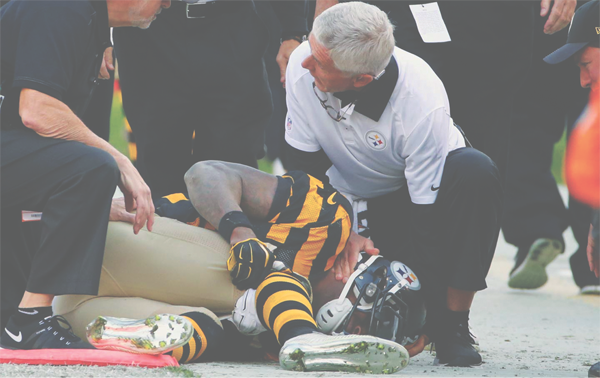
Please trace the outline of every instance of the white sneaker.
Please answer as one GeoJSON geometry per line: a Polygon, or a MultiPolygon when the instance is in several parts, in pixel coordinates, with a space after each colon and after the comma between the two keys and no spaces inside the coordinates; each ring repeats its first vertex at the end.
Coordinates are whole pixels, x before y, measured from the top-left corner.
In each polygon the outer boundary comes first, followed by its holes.
{"type": "Polygon", "coordinates": [[[600,295],[600,285],[588,285],[581,288],[580,294],[585,295],[600,295]]]}
{"type": "Polygon", "coordinates": [[[335,371],[380,374],[392,374],[406,367],[409,361],[409,354],[404,347],[394,342],[372,336],[362,335],[350,335],[332,336],[319,333],[311,333],[295,337],[287,341],[283,346],[279,354],[280,366],[286,370],[309,371],[335,371]]]}
{"type": "Polygon", "coordinates": [[[256,289],[248,289],[237,301],[231,317],[231,321],[242,334],[254,336],[267,331],[260,321],[256,310],[255,301],[256,289]]]}

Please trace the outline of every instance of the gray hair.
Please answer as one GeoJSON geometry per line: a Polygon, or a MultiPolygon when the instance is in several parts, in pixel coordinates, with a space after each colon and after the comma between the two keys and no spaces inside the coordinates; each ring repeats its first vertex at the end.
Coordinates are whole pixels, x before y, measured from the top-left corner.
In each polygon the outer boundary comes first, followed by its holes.
{"type": "Polygon", "coordinates": [[[385,13],[375,6],[360,2],[349,2],[338,4],[326,10],[314,20],[312,34],[317,41],[326,48],[337,69],[350,76],[365,74],[377,75],[386,67],[390,60],[395,44],[393,33],[394,27],[385,13]]]}

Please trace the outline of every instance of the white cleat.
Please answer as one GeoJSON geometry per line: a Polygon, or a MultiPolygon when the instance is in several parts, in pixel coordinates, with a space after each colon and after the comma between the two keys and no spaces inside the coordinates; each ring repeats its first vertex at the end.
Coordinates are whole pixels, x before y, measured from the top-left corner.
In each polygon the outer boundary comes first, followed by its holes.
{"type": "Polygon", "coordinates": [[[335,371],[380,374],[392,374],[406,367],[409,361],[409,354],[404,347],[394,342],[372,336],[362,335],[350,335],[332,336],[319,333],[313,333],[297,336],[287,341],[283,346],[279,354],[280,366],[285,370],[308,371],[335,371]]]}
{"type": "Polygon", "coordinates": [[[181,316],[168,314],[161,314],[140,320],[99,316],[87,326],[86,335],[89,342],[98,349],[115,350],[141,354],[150,354],[157,355],[166,353],[185,345],[191,338],[194,330],[191,323],[181,316]]]}

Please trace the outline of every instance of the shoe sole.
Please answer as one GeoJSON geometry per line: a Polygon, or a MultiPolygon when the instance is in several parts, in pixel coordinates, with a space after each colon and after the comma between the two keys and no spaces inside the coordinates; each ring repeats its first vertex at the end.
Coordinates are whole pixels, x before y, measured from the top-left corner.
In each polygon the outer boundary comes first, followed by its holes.
{"type": "Polygon", "coordinates": [[[367,336],[357,336],[350,340],[346,337],[343,341],[335,340],[315,345],[308,345],[304,343],[290,343],[285,345],[280,352],[279,357],[281,367],[286,370],[305,371],[331,371],[378,374],[392,374],[406,367],[409,361],[409,355],[405,348],[396,343],[367,336]]]}
{"type": "Polygon", "coordinates": [[[547,282],[548,278],[545,268],[550,263],[563,251],[564,247],[559,241],[548,239],[538,239],[531,247],[524,261],[510,276],[508,283],[509,288],[522,289],[536,289],[542,286],[547,282]]]}
{"type": "Polygon", "coordinates": [[[463,361],[459,358],[453,361],[447,362],[441,362],[438,358],[434,358],[434,365],[437,366],[458,367],[462,367],[479,366],[481,365],[483,361],[473,364],[471,364],[465,361],[463,361]]]}
{"type": "Polygon", "coordinates": [[[582,287],[580,291],[580,294],[585,295],[600,295],[600,285],[588,285],[583,287],[582,287]]]}
{"type": "Polygon", "coordinates": [[[191,338],[194,330],[190,322],[181,316],[166,314],[161,314],[139,320],[99,316],[87,326],[86,335],[89,342],[98,349],[115,350],[139,354],[163,354],[185,345],[191,338]]]}

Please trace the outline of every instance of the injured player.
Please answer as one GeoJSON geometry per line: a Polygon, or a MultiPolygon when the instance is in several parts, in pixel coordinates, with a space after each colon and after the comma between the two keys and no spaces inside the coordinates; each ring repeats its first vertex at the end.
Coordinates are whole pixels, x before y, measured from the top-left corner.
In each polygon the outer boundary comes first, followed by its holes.
{"type": "MultiPolygon", "coordinates": [[[[347,241],[352,225],[352,210],[347,200],[331,187],[301,172],[293,172],[277,177],[240,165],[213,161],[197,163],[186,175],[190,201],[182,194],[167,196],[157,203],[157,218],[152,233],[142,232],[134,239],[125,223],[117,221],[130,219],[124,208],[116,210],[111,216],[98,296],[61,296],[54,301],[55,312],[68,318],[78,336],[84,336],[86,325],[91,322],[89,339],[96,345],[111,345],[110,339],[102,340],[104,327],[120,324],[110,317],[140,319],[154,325],[145,337],[158,337],[154,323],[157,314],[181,314],[192,323],[194,334],[188,343],[169,352],[180,362],[191,362],[224,357],[216,355],[224,350],[222,339],[231,339],[231,322],[244,334],[273,333],[281,347],[279,358],[282,368],[293,370],[329,370],[392,373],[406,366],[409,356],[423,350],[418,341],[425,317],[425,309],[420,294],[420,284],[414,273],[400,262],[390,262],[378,256],[365,255],[347,284],[335,280],[331,268],[347,241]],[[216,225],[218,232],[198,227],[216,225]],[[230,315],[234,313],[222,321],[217,317],[230,315]]],[[[140,343],[139,333],[129,333],[125,326],[119,336],[131,339],[131,350],[135,352],[140,343]]]]}

